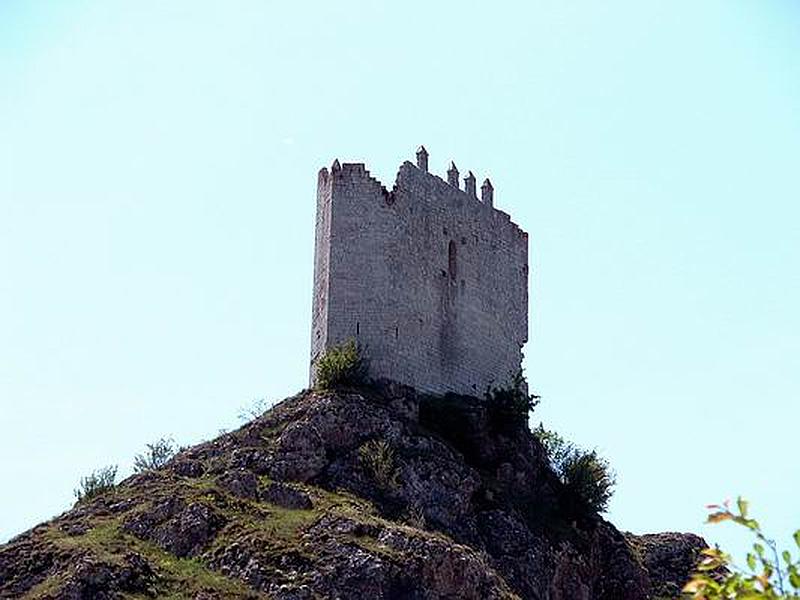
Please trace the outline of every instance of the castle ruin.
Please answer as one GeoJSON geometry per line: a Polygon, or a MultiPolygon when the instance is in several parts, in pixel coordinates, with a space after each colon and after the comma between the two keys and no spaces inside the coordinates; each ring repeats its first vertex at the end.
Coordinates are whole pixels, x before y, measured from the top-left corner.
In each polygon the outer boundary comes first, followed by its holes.
{"type": "Polygon", "coordinates": [[[446,181],[428,172],[428,152],[420,146],[415,165],[407,161],[401,165],[393,188],[390,192],[359,163],[333,163],[330,169],[320,169],[318,177],[311,356],[312,384],[315,362],[324,350],[352,338],[361,346],[368,361],[370,378],[395,381],[432,394],[456,393],[475,396],[483,394],[490,385],[506,385],[520,368],[523,347],[528,337],[528,235],[494,206],[492,183],[486,178],[477,197],[476,178],[470,170],[461,189],[457,167],[451,162],[446,181]]]}

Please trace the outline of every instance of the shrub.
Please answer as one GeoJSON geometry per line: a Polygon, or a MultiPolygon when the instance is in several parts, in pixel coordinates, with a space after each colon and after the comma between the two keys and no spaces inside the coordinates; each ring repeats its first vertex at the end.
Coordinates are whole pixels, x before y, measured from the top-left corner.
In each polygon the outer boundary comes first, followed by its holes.
{"type": "Polygon", "coordinates": [[[513,377],[510,384],[506,387],[489,387],[486,392],[487,408],[490,422],[497,431],[509,431],[521,428],[527,425],[529,415],[539,403],[540,397],[528,393],[526,379],[520,370],[513,377]]]}
{"type": "Polygon", "coordinates": [[[397,487],[397,473],[394,452],[390,445],[385,440],[372,440],[362,445],[359,449],[359,458],[362,466],[368,473],[379,487],[384,490],[389,490],[397,487]]]}
{"type": "MultiPolygon", "coordinates": [[[[737,502],[736,512],[732,511],[728,502],[718,505],[709,505],[708,523],[732,522],[748,529],[755,538],[752,551],[746,555],[746,569],[733,564],[731,556],[716,548],[704,550],[696,571],[683,589],[684,595],[693,600],[800,600],[800,561],[787,550],[779,553],[774,541],[766,537],[757,521],[748,516],[748,503],[740,497],[737,502]]],[[[793,534],[795,545],[800,549],[800,529],[793,534]]]]}
{"type": "Polygon", "coordinates": [[[95,470],[87,476],[81,478],[78,488],[74,490],[74,494],[78,502],[88,500],[97,496],[113,488],[115,484],[117,469],[117,465],[111,465],[95,470]]]}
{"type": "Polygon", "coordinates": [[[173,457],[176,451],[173,440],[169,438],[162,438],[151,444],[147,444],[147,449],[144,453],[136,455],[134,462],[134,472],[140,473],[161,468],[173,457]]]}
{"type": "Polygon", "coordinates": [[[601,513],[606,511],[616,482],[615,477],[607,461],[598,455],[596,451],[580,451],[570,456],[563,464],[563,480],[567,489],[574,497],[579,498],[585,506],[596,512],[601,513]]]}
{"type": "Polygon", "coordinates": [[[533,433],[544,448],[551,465],[558,474],[562,471],[561,467],[571,455],[577,452],[576,446],[571,442],[569,442],[556,432],[546,430],[541,422],[538,427],[534,429],[533,433]]]}
{"type": "Polygon", "coordinates": [[[565,487],[565,491],[576,504],[576,508],[601,513],[606,511],[616,482],[614,474],[606,460],[598,455],[595,450],[587,451],[566,440],[558,434],[547,430],[541,424],[534,430],[534,434],[543,446],[553,469],[565,487]]]}
{"type": "Polygon", "coordinates": [[[316,364],[316,387],[320,390],[328,390],[340,385],[358,385],[364,383],[366,376],[366,364],[362,356],[361,349],[352,338],[342,344],[328,349],[321,355],[316,364]]]}

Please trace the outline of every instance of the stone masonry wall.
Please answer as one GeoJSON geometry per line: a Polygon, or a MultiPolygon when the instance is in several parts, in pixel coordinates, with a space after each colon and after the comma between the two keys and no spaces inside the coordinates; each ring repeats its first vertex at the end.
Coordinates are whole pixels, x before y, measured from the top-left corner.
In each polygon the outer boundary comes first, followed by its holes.
{"type": "Polygon", "coordinates": [[[364,349],[372,377],[391,379],[434,394],[450,392],[481,396],[490,384],[506,384],[521,365],[521,348],[527,340],[528,237],[506,214],[425,170],[407,162],[401,165],[393,190],[389,192],[360,164],[341,164],[336,161],[330,170],[320,170],[318,184],[314,294],[312,328],[312,383],[314,362],[324,349],[354,337],[364,349]]]}

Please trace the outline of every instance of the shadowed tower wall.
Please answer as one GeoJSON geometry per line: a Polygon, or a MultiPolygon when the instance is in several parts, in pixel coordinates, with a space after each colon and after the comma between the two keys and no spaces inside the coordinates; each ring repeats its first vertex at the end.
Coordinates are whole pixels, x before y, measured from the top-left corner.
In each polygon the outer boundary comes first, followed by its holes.
{"type": "Polygon", "coordinates": [[[415,165],[407,161],[401,166],[393,189],[388,192],[361,164],[335,163],[319,172],[318,183],[311,361],[312,384],[315,361],[325,349],[354,337],[364,350],[372,377],[396,381],[429,393],[482,395],[490,384],[505,385],[519,369],[528,328],[528,236],[502,212],[493,207],[493,191],[487,179],[478,200],[474,175],[470,172],[461,191],[455,164],[448,173],[448,182],[427,172],[427,153],[421,148],[415,165]]]}

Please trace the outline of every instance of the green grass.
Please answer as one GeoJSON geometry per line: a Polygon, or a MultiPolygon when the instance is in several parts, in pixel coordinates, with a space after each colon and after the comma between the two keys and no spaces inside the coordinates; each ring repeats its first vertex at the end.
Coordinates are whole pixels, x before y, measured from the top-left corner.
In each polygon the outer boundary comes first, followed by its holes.
{"type": "Polygon", "coordinates": [[[401,552],[382,543],[374,537],[367,535],[360,536],[354,535],[348,535],[344,537],[354,545],[379,558],[392,562],[401,562],[403,557],[401,552]]]}
{"type": "MultiPolygon", "coordinates": [[[[86,518],[89,529],[81,535],[68,535],[54,523],[41,532],[42,540],[75,555],[87,554],[102,562],[112,565],[123,565],[125,553],[135,552],[143,556],[158,575],[155,590],[159,598],[175,599],[192,598],[202,590],[212,591],[226,598],[266,598],[241,582],[228,578],[206,566],[200,558],[179,558],[150,543],[125,532],[122,527],[123,521],[139,513],[147,512],[169,497],[181,497],[186,503],[201,502],[226,518],[228,523],[218,534],[208,550],[209,554],[224,548],[238,539],[263,540],[264,544],[260,551],[278,562],[283,555],[290,552],[313,561],[310,550],[303,546],[301,532],[328,511],[342,512],[348,516],[373,512],[372,505],[347,494],[336,494],[308,486],[295,485],[312,497],[314,508],[294,510],[266,503],[231,496],[216,487],[212,478],[197,479],[169,477],[151,482],[146,490],[118,487],[112,492],[121,499],[131,497],[138,500],[130,510],[121,515],[95,514],[86,518]]],[[[28,593],[30,598],[56,597],[68,578],[68,572],[47,578],[28,593]]],[[[268,478],[262,478],[262,483],[269,483],[268,478]]]]}
{"type": "MultiPolygon", "coordinates": [[[[136,552],[146,558],[158,576],[156,591],[159,598],[192,599],[201,590],[212,590],[228,598],[266,598],[241,582],[226,577],[208,568],[198,558],[179,558],[150,543],[126,533],[121,529],[121,518],[97,518],[95,526],[82,535],[69,536],[52,526],[44,535],[57,547],[67,550],[79,550],[87,552],[98,560],[106,563],[120,565],[124,563],[123,556],[129,552],[136,552]]],[[[64,583],[63,578],[53,578],[45,581],[31,591],[30,598],[37,598],[56,592],[64,583]]],[[[129,595],[131,599],[137,596],[129,595]]]]}
{"type": "MultiPolygon", "coordinates": [[[[153,589],[159,598],[178,599],[193,599],[199,591],[207,590],[225,598],[267,598],[240,581],[229,578],[209,568],[201,558],[179,558],[153,544],[123,531],[123,522],[141,513],[146,513],[169,498],[181,498],[187,504],[201,502],[225,518],[227,523],[211,543],[207,551],[209,556],[222,551],[235,542],[255,544],[264,560],[263,568],[270,569],[270,563],[274,564],[276,583],[286,576],[279,566],[281,558],[291,555],[311,563],[316,561],[315,549],[303,540],[302,532],[326,514],[337,515],[367,524],[386,526],[371,503],[345,492],[332,492],[302,484],[288,484],[308,494],[314,508],[294,510],[263,502],[233,496],[217,487],[212,477],[192,478],[165,475],[139,488],[117,486],[113,491],[116,500],[133,499],[132,507],[119,515],[99,510],[80,519],[89,528],[82,535],[70,535],[61,530],[57,521],[44,528],[40,540],[74,556],[90,555],[98,561],[112,565],[124,565],[124,555],[131,552],[138,553],[146,559],[158,576],[153,589]]],[[[25,596],[32,598],[57,597],[70,575],[68,569],[42,581],[25,596]]],[[[342,539],[387,560],[398,559],[400,554],[369,536],[347,536],[342,539]]],[[[271,481],[263,476],[259,481],[263,486],[271,481]]],[[[416,532],[421,535],[433,535],[427,532],[416,532]]],[[[131,599],[145,596],[127,595],[131,599]]]]}
{"type": "Polygon", "coordinates": [[[48,597],[56,597],[57,592],[60,590],[64,583],[64,578],[59,575],[51,575],[28,591],[25,598],[29,598],[32,600],[48,597]]]}

